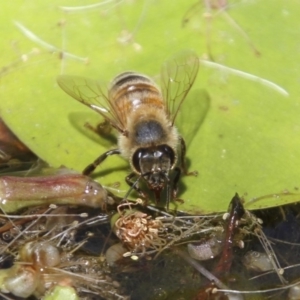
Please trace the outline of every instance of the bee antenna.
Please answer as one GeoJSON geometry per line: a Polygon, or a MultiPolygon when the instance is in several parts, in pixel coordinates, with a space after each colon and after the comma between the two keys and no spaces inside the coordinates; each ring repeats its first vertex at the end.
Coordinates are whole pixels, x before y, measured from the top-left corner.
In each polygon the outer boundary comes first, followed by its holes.
{"type": "Polygon", "coordinates": [[[153,173],[153,171],[149,171],[149,172],[144,173],[139,176],[140,177],[144,177],[152,173],[153,173]]]}
{"type": "Polygon", "coordinates": [[[168,184],[170,183],[170,178],[168,174],[164,172],[161,172],[164,176],[168,184]]]}
{"type": "Polygon", "coordinates": [[[123,200],[126,200],[130,194],[133,189],[135,189],[135,187],[138,183],[141,178],[142,178],[143,174],[141,175],[139,175],[137,179],[135,179],[137,180],[132,183],[134,184],[132,184],[127,192],[124,197],[123,200]]]}

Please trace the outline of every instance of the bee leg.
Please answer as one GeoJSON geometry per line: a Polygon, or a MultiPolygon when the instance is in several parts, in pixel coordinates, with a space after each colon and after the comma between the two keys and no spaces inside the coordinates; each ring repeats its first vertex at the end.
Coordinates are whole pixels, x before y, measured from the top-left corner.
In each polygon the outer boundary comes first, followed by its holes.
{"type": "Polygon", "coordinates": [[[183,170],[184,175],[191,176],[189,175],[197,176],[198,174],[198,172],[196,171],[188,172],[186,165],[186,156],[185,158],[186,152],[186,145],[184,140],[183,137],[180,137],[181,153],[181,161],[180,161],[182,172],[183,170]]]}
{"type": "Polygon", "coordinates": [[[178,184],[182,171],[179,167],[175,167],[174,169],[174,173],[175,171],[176,173],[173,180],[172,194],[172,198],[175,199],[177,198],[178,188],[178,184]]]}
{"type": "MultiPolygon", "coordinates": [[[[182,199],[177,198],[178,188],[178,184],[182,171],[179,167],[176,167],[174,170],[176,173],[173,180],[172,193],[172,200],[182,203],[184,203],[184,200],[182,199]]],[[[170,203],[167,203],[167,207],[168,209],[168,204],[170,203]]]]}
{"type": "Polygon", "coordinates": [[[103,136],[108,136],[110,133],[111,135],[112,127],[109,122],[110,121],[105,120],[104,121],[98,124],[97,125],[96,127],[91,125],[90,123],[86,122],[84,125],[86,128],[92,131],[98,135],[103,136]]]}
{"type": "Polygon", "coordinates": [[[119,149],[113,149],[104,153],[97,158],[93,163],[89,165],[83,170],[82,174],[85,175],[89,175],[95,170],[97,166],[103,162],[108,156],[116,154],[120,154],[121,153],[119,149]]]}
{"type": "Polygon", "coordinates": [[[143,192],[142,191],[139,187],[136,181],[132,181],[133,178],[136,177],[136,174],[132,172],[132,174],[131,172],[128,176],[127,175],[125,179],[126,183],[130,186],[130,188],[135,190],[140,196],[141,197],[146,199],[147,197],[145,193],[143,192]]]}

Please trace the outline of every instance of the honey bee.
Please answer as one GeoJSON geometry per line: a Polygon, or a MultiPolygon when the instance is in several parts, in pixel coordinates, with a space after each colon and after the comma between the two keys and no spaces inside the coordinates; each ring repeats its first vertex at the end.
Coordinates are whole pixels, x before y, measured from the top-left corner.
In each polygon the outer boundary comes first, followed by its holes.
{"type": "MultiPolygon", "coordinates": [[[[180,109],[198,74],[199,64],[198,56],[192,51],[183,51],[166,61],[163,65],[161,71],[162,84],[160,89],[152,79],[145,75],[134,72],[124,72],[114,78],[106,95],[100,82],[81,77],[62,75],[57,78],[58,84],[66,93],[94,110],[104,117],[105,121],[118,131],[118,148],[109,150],[101,155],[91,164],[84,169],[83,174],[88,175],[92,173],[98,165],[111,155],[118,154],[129,161],[132,171],[126,178],[126,182],[142,196],[146,197],[138,184],[140,179],[145,180],[149,189],[153,191],[157,202],[161,197],[162,191],[166,190],[166,205],[168,210],[170,200],[176,199],[179,181],[181,173],[188,174],[185,162],[186,145],[184,140],[178,132],[175,126],[175,120],[179,113],[180,109]]],[[[202,121],[199,115],[197,123],[193,125],[196,130],[202,121]]]]}

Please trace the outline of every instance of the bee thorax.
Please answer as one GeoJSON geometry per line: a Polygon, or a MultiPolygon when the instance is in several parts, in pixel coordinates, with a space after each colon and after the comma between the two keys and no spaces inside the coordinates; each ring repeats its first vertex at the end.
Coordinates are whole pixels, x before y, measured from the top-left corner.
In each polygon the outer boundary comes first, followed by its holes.
{"type": "Polygon", "coordinates": [[[140,148],[152,147],[162,145],[167,145],[173,149],[177,149],[178,141],[179,137],[176,129],[167,117],[165,111],[152,106],[145,105],[141,105],[138,109],[134,110],[127,119],[127,125],[128,135],[119,135],[118,145],[123,157],[130,160],[132,165],[132,158],[135,152],[140,148]]]}
{"type": "Polygon", "coordinates": [[[165,133],[160,123],[154,120],[150,120],[148,121],[143,121],[137,124],[135,129],[135,133],[134,137],[136,144],[142,145],[149,144],[153,144],[159,142],[165,138],[165,133]]]}

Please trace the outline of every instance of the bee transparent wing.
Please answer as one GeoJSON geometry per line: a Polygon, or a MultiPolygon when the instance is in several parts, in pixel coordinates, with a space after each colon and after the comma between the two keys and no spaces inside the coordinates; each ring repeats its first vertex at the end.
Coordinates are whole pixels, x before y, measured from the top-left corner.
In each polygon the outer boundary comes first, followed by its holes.
{"type": "Polygon", "coordinates": [[[173,125],[180,109],[182,104],[191,88],[197,76],[199,67],[199,61],[198,57],[196,53],[192,51],[187,50],[177,54],[169,59],[163,64],[161,72],[161,76],[162,84],[161,83],[163,97],[165,102],[167,113],[173,125]]]}
{"type": "Polygon", "coordinates": [[[107,91],[107,87],[99,81],[77,76],[62,75],[57,77],[57,82],[60,87],[68,94],[75,99],[101,114],[110,124],[120,132],[124,132],[124,127],[122,119],[115,110],[113,105],[109,99],[103,91],[107,91]]]}
{"type": "Polygon", "coordinates": [[[203,5],[202,1],[197,1],[196,3],[190,6],[184,15],[182,19],[182,26],[184,26],[189,23],[189,22],[192,18],[196,16],[197,17],[201,16],[201,9],[203,9],[203,5]]]}
{"type": "Polygon", "coordinates": [[[191,90],[187,97],[187,100],[181,110],[180,110],[176,119],[176,125],[178,129],[180,135],[184,138],[186,146],[190,146],[189,145],[195,136],[204,120],[206,116],[210,106],[210,99],[209,95],[206,90],[201,89],[191,90]]]}

